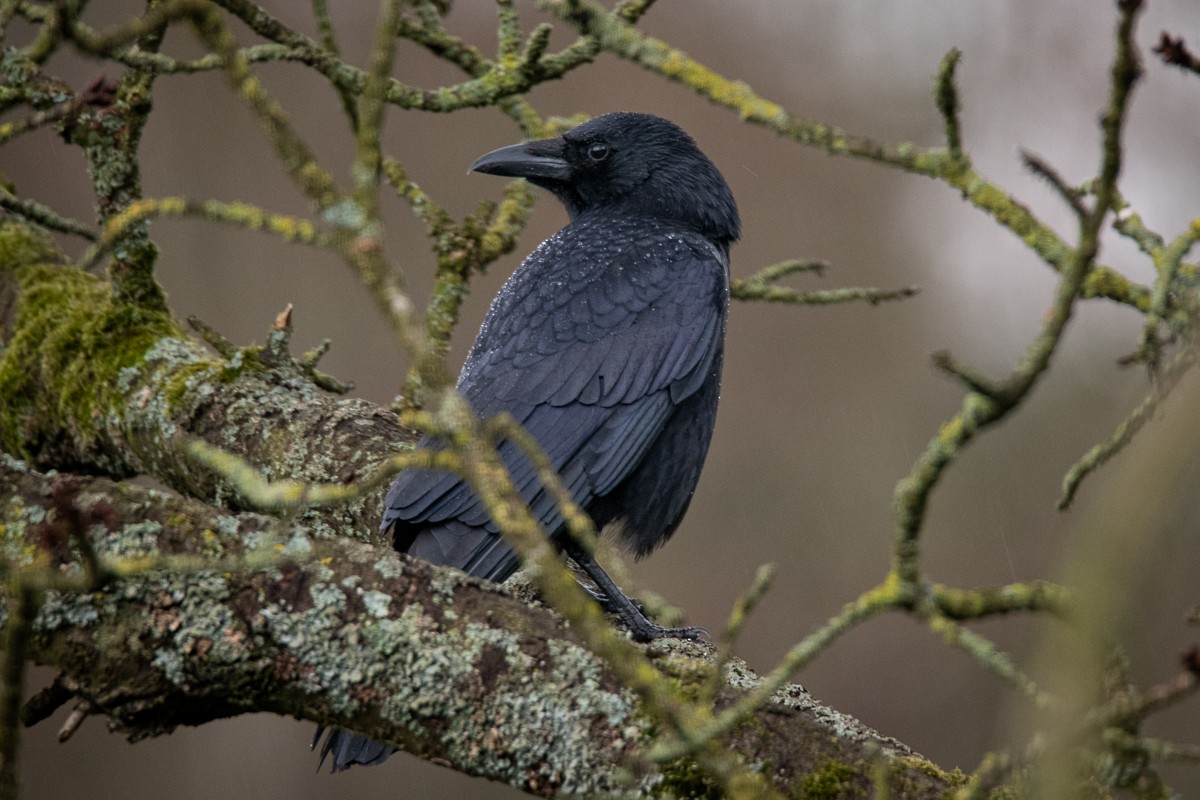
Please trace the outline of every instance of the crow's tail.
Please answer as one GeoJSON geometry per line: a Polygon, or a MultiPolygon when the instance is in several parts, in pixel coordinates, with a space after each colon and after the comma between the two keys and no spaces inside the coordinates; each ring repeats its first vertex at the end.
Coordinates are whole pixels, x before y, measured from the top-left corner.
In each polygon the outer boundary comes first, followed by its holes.
{"type": "MultiPolygon", "coordinates": [[[[331,772],[339,772],[355,765],[373,765],[381,763],[389,757],[396,750],[391,746],[342,729],[334,728],[328,730],[328,734],[321,748],[318,772],[322,767],[327,756],[332,756],[331,772]]],[[[326,730],[325,726],[319,726],[310,745],[314,750],[326,730]]]]}

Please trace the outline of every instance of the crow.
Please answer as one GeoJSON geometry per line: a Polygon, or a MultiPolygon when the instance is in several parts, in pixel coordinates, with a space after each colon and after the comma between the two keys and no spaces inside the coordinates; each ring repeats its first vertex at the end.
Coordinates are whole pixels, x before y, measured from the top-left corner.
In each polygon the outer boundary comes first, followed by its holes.
{"type": "MultiPolygon", "coordinates": [[[[524,261],[495,298],[459,376],[457,388],[480,418],[510,412],[541,445],[581,509],[639,559],[663,544],[679,526],[700,475],[716,420],[729,290],[729,250],[741,233],[734,197],[721,174],[686,133],[670,121],[651,115],[620,112],[597,117],[557,137],[500,148],[477,159],[470,171],[524,178],[553,194],[567,208],[569,224],[539,245],[524,261]]],[[[496,582],[503,581],[521,565],[484,506],[453,473],[419,470],[400,473],[386,495],[383,530],[392,534],[397,549],[496,582]]],[[[637,642],[666,637],[697,638],[702,628],[664,628],[648,620],[618,588],[591,555],[570,539],[562,514],[514,443],[506,440],[498,450],[533,513],[554,543],[592,579],[607,610],[616,612],[637,642]]],[[[394,751],[390,746],[341,730],[332,730],[320,757],[333,754],[332,771],[381,762],[394,751]]]]}

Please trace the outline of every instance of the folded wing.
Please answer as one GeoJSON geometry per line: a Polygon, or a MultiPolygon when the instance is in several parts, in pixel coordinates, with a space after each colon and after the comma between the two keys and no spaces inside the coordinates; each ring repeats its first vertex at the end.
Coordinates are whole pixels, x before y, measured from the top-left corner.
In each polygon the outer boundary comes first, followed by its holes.
{"type": "MultiPolygon", "coordinates": [[[[572,253],[572,242],[586,237],[553,237],[531,256],[496,299],[460,376],[459,389],[482,418],[507,411],[540,443],[577,501],[584,509],[613,492],[635,471],[680,407],[711,379],[722,350],[727,292],[727,262],[723,253],[698,235],[659,231],[645,234],[610,251],[572,253]]],[[[434,471],[409,471],[398,476],[387,496],[384,526],[394,528],[397,546],[436,563],[451,564],[492,580],[501,580],[518,565],[484,506],[455,475],[434,471]]],[[[499,450],[523,496],[548,534],[560,534],[563,518],[538,481],[531,465],[509,441],[499,450]]],[[[695,480],[688,477],[686,486],[667,487],[687,501],[695,480]]]]}

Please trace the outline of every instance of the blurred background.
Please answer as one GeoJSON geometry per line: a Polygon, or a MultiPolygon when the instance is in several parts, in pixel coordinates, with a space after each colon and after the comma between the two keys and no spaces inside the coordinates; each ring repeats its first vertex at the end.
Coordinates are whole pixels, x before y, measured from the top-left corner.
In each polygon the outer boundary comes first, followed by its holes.
{"type": "MultiPolygon", "coordinates": [[[[903,302],[814,308],[735,304],[731,313],[721,414],[706,471],[686,521],[667,547],[633,569],[637,582],[687,609],[689,623],[720,630],[731,605],[763,562],[776,562],[779,577],[740,641],[740,654],[760,672],[886,572],[893,537],[892,488],[960,402],[960,388],[931,368],[930,353],[943,348],[992,376],[1004,376],[1039,330],[1056,277],[1016,239],[940,183],[794,145],[613,56],[598,60],[528,97],[542,115],[635,110],[667,116],[689,131],[727,176],[741,207],[745,236],[732,255],[736,277],[789,257],[830,261],[826,277],[796,276],[790,283],[806,288],[920,285],[922,293],[903,302]]],[[[932,101],[933,75],[944,52],[958,46],[964,141],[978,168],[1073,242],[1074,222],[1051,190],[1020,167],[1019,148],[1038,153],[1073,183],[1094,175],[1114,37],[1115,2],[964,3],[953,0],[660,1],[641,25],[727,77],[740,79],[796,114],[881,140],[940,145],[941,123],[932,101]]],[[[967,448],[933,496],[922,541],[928,577],[951,585],[978,586],[1057,576],[1066,558],[1087,558],[1088,536],[1072,524],[1107,504],[1136,502],[1115,478],[1127,453],[1082,488],[1075,512],[1055,511],[1062,474],[1089,446],[1105,438],[1150,388],[1144,371],[1115,363],[1136,347],[1142,316],[1104,300],[1082,303],[1050,371],[1021,410],[967,448]]],[[[514,797],[519,793],[399,755],[384,765],[333,776],[315,773],[311,723],[256,714],[131,745],[92,719],[64,746],[53,741],[59,718],[26,732],[21,777],[30,798],[210,798],[514,797]]],[[[163,252],[157,272],[179,317],[196,314],[239,344],[262,342],[277,311],[294,303],[297,353],[329,336],[335,343],[322,368],[357,385],[356,395],[385,404],[397,394],[406,366],[363,289],[336,258],[259,235],[196,221],[159,221],[152,231],[163,252]]],[[[1029,733],[1012,714],[1024,701],[1006,684],[905,617],[885,615],[847,634],[797,677],[818,699],[911,746],[945,768],[974,769],[985,751],[1024,744],[1029,733]]],[[[219,74],[161,77],[142,147],[145,194],[248,201],[281,213],[308,214],[307,204],[278,167],[266,138],[219,74]]],[[[1200,211],[1200,79],[1159,63],[1149,50],[1163,28],[1200,46],[1200,8],[1187,0],[1152,0],[1137,33],[1147,72],[1134,97],[1121,189],[1149,226],[1172,238],[1200,211]]],[[[1171,509],[1145,509],[1147,526],[1170,524],[1128,598],[1126,645],[1143,686],[1176,673],[1178,651],[1198,637],[1183,616],[1200,598],[1199,508],[1183,495],[1171,509]]],[[[475,156],[521,138],[513,123],[494,109],[443,116],[389,110],[384,146],[456,218],[501,195],[502,180],[465,173],[475,156]]],[[[94,214],[81,154],[44,130],[0,151],[0,168],[23,193],[84,221],[94,214]]],[[[322,77],[286,63],[258,70],[323,161],[346,183],[354,145],[337,98],[322,77]]],[[[562,208],[543,195],[514,253],[474,281],[451,359],[459,364],[497,287],[536,244],[566,222],[562,208]]],[[[387,199],[387,244],[419,300],[427,294],[434,262],[419,226],[403,203],[387,199]]],[[[331,3],[344,57],[365,66],[377,4],[331,3]]],[[[977,626],[1024,664],[1055,624],[1024,616],[977,626]]],[[[409,84],[432,88],[461,80],[459,72],[402,41],[394,75],[409,84]]],[[[496,22],[492,3],[459,1],[446,21],[451,30],[493,53],[496,22]]],[[[1148,734],[1200,741],[1196,700],[1153,719],[1148,734]]],[[[1143,283],[1153,279],[1149,261],[1109,231],[1101,259],[1143,283]]],[[[96,1],[85,18],[103,28],[138,11],[139,3],[96,1]]],[[[48,67],[79,87],[106,66],[59,56],[48,67]]],[[[315,37],[307,3],[263,3],[289,24],[315,37]]],[[[1185,796],[1200,796],[1200,768],[1175,768],[1165,775],[1185,796]]],[[[1194,383],[1167,403],[1156,426],[1192,412],[1194,383]]],[[[181,57],[200,53],[191,39],[175,30],[163,50],[181,57]]],[[[546,17],[520,1],[526,30],[546,17]]],[[[574,39],[560,28],[552,48],[574,39]]],[[[235,22],[241,42],[255,38],[235,22]]]]}

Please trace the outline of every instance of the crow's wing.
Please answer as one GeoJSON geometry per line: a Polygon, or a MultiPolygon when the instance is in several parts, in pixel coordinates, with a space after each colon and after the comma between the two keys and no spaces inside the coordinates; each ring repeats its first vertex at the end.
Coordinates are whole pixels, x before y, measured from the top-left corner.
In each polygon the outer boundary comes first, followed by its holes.
{"type": "MultiPolygon", "coordinates": [[[[533,252],[496,298],[459,378],[459,388],[479,416],[511,412],[541,445],[581,506],[612,491],[639,463],[662,430],[675,407],[696,392],[709,376],[722,345],[728,286],[726,255],[699,235],[657,230],[613,246],[582,247],[578,240],[598,241],[595,236],[569,236],[571,225],[533,252]]],[[[413,471],[400,474],[387,495],[384,526],[399,523],[398,546],[406,550],[405,535],[433,537],[435,548],[421,548],[443,562],[465,567],[497,530],[478,498],[453,475],[432,471],[413,471]]],[[[562,525],[561,515],[540,487],[532,467],[508,441],[500,449],[519,489],[546,530],[553,535],[562,525]]]]}

